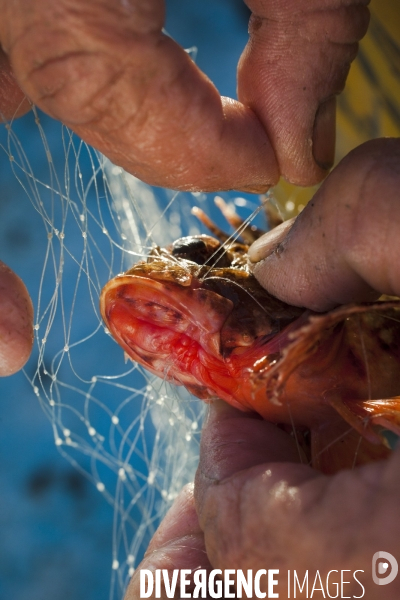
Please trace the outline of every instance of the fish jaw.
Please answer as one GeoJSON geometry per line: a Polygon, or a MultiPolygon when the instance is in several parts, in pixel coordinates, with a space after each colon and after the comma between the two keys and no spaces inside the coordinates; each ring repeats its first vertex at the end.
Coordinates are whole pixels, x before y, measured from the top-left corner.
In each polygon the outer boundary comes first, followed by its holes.
{"type": "MultiPolygon", "coordinates": [[[[137,362],[154,374],[177,385],[183,385],[196,396],[204,400],[219,397],[243,411],[254,411],[260,406],[269,405],[269,418],[278,420],[283,408],[271,406],[266,399],[265,387],[254,387],[251,375],[255,363],[267,354],[273,363],[274,356],[288,340],[288,334],[284,332],[263,336],[248,346],[239,346],[224,353],[224,342],[221,338],[226,327],[231,328],[231,317],[235,315],[233,302],[228,298],[202,286],[202,282],[194,277],[183,285],[178,283],[144,276],[132,273],[119,276],[110,281],[103,289],[100,301],[101,314],[111,334],[131,359],[137,362]]],[[[288,333],[293,329],[295,323],[288,327],[288,333]]]]}
{"type": "Polygon", "coordinates": [[[312,425],[323,417],[322,413],[331,413],[333,408],[321,402],[321,377],[326,381],[330,365],[334,364],[340,344],[331,339],[319,354],[317,372],[303,380],[303,368],[297,369],[276,401],[270,385],[269,373],[273,374],[278,363],[282,364],[278,372],[287,373],[291,371],[291,360],[282,360],[286,348],[291,346],[292,336],[308,322],[309,315],[307,311],[279,332],[258,337],[249,346],[241,345],[230,347],[231,334],[225,335],[226,329],[230,332],[237,315],[233,302],[215,291],[205,288],[202,281],[193,276],[183,283],[157,278],[160,274],[153,272],[147,278],[142,270],[138,276],[135,272],[116,277],[108,283],[102,291],[100,305],[103,318],[111,334],[130,358],[157,376],[176,385],[183,385],[192,393],[203,400],[218,397],[243,411],[255,411],[270,421],[290,423],[293,417],[298,425],[312,425]],[[259,379],[256,375],[261,361],[263,375],[259,379]]]}
{"type": "Polygon", "coordinates": [[[111,280],[103,289],[100,300],[100,308],[102,316],[111,334],[130,357],[158,376],[179,385],[183,385],[196,395],[204,399],[217,395],[221,391],[211,378],[210,374],[220,361],[220,332],[233,307],[232,302],[212,291],[201,288],[199,282],[193,277],[190,286],[134,275],[122,275],[111,280]]]}

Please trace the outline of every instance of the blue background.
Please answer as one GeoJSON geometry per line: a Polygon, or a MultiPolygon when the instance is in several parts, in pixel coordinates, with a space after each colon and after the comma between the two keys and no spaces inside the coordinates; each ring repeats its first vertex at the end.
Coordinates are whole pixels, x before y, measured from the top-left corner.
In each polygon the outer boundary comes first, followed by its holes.
{"type": "MultiPolygon", "coordinates": [[[[108,598],[111,572],[111,542],[113,511],[94,487],[57,452],[50,424],[40,407],[24,374],[0,380],[0,600],[11,597],[15,600],[40,600],[44,598],[84,600],[108,598]]],[[[248,9],[238,0],[206,0],[202,2],[170,0],[167,4],[166,30],[184,47],[198,46],[197,63],[215,83],[222,94],[235,98],[235,70],[237,61],[247,40],[248,9]]],[[[24,279],[32,295],[36,299],[46,244],[41,218],[29,203],[11,170],[7,157],[0,152],[0,257],[24,279]]],[[[32,126],[32,119],[26,118],[12,124],[38,179],[46,179],[47,164],[36,153],[37,129],[32,126]]],[[[43,115],[42,123],[51,147],[54,162],[65,160],[61,149],[60,126],[43,115]]],[[[5,145],[7,139],[5,129],[0,127],[0,142],[5,145]]],[[[33,365],[28,365],[27,375],[32,376],[33,365]]],[[[83,318],[81,336],[85,334],[83,318]]]]}

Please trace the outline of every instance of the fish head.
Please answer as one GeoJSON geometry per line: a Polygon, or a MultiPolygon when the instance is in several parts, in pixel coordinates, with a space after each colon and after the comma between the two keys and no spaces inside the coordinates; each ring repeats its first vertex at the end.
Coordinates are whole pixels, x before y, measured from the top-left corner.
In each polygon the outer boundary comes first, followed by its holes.
{"type": "Polygon", "coordinates": [[[184,386],[195,395],[204,399],[219,396],[244,409],[245,403],[238,392],[244,375],[248,378],[254,363],[268,352],[272,353],[276,350],[270,343],[286,325],[298,317],[302,310],[285,304],[272,297],[261,287],[247,268],[245,257],[246,246],[239,244],[227,249],[211,236],[191,236],[178,240],[166,249],[155,248],[146,260],[136,264],[125,273],[109,281],[103,289],[100,300],[101,314],[109,331],[130,358],[165,380],[184,386]]]}

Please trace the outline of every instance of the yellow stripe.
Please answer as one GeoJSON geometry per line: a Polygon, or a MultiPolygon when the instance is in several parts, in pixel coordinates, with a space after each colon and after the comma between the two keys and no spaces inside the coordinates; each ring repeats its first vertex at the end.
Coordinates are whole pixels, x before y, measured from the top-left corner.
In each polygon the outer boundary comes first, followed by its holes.
{"type": "MultiPolygon", "coordinates": [[[[369,139],[386,136],[400,137],[400,0],[373,0],[370,6],[371,16],[371,23],[367,34],[360,44],[359,53],[351,68],[345,90],[338,99],[336,163],[354,148],[369,139]]],[[[293,216],[303,207],[312,196],[317,188],[299,188],[282,180],[274,191],[280,206],[286,218],[293,216]]]]}

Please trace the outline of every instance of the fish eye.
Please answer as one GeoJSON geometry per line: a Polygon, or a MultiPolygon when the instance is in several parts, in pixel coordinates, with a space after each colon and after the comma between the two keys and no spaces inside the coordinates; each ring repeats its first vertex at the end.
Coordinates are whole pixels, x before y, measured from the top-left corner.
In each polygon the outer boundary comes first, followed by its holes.
{"type": "Polygon", "coordinates": [[[221,243],[213,237],[205,235],[200,235],[198,236],[189,236],[178,239],[173,244],[171,254],[176,257],[194,262],[200,265],[204,265],[209,259],[215,255],[215,261],[213,258],[212,262],[215,263],[222,267],[229,266],[231,262],[226,253],[221,256],[218,250],[221,249],[221,243]],[[220,264],[222,260],[224,264],[220,264]]]}

